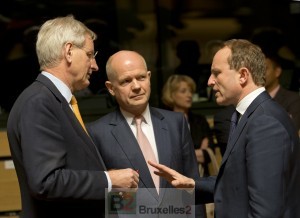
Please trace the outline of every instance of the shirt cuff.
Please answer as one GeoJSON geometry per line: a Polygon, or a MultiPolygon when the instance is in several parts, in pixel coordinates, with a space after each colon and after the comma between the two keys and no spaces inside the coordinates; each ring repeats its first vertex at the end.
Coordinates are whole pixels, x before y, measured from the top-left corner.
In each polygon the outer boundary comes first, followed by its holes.
{"type": "Polygon", "coordinates": [[[109,193],[112,189],[112,183],[110,178],[108,172],[104,171],[105,174],[107,178],[108,184],[108,191],[109,193]]]}

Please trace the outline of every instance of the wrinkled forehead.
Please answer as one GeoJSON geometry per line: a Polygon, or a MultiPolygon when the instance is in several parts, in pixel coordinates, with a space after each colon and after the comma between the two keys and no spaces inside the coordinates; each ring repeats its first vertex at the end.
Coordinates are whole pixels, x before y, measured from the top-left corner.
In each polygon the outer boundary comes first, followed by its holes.
{"type": "Polygon", "coordinates": [[[112,61],[112,65],[116,72],[137,71],[135,70],[142,71],[147,71],[144,60],[143,59],[141,56],[137,55],[131,53],[127,55],[124,53],[125,54],[120,54],[120,55],[115,57],[112,61]]]}

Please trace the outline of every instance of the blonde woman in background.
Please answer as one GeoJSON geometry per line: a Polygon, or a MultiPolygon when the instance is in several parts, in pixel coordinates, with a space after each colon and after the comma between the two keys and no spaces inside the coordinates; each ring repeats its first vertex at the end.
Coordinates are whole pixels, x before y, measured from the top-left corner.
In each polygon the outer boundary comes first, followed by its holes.
{"type": "Polygon", "coordinates": [[[203,167],[203,172],[199,172],[203,175],[209,175],[208,168],[208,164],[210,163],[210,159],[209,155],[205,149],[212,145],[212,133],[208,123],[206,119],[203,115],[199,114],[195,114],[190,111],[192,104],[192,97],[196,90],[196,85],[193,79],[186,75],[180,75],[174,74],[169,77],[165,84],[163,88],[162,95],[162,102],[167,108],[176,112],[183,112],[188,122],[194,145],[198,163],[203,167]]]}

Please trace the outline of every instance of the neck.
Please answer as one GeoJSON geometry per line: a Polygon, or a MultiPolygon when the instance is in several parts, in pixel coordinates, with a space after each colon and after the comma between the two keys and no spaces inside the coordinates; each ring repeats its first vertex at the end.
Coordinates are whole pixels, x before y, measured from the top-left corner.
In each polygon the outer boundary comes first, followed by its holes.
{"type": "Polygon", "coordinates": [[[248,85],[247,87],[244,87],[242,91],[238,97],[237,102],[235,105],[234,103],[235,107],[238,103],[239,102],[245,97],[249,94],[257,89],[262,87],[263,86],[258,86],[254,84],[250,84],[252,85],[248,85]]]}
{"type": "Polygon", "coordinates": [[[145,106],[136,108],[132,107],[131,108],[125,107],[125,108],[121,106],[120,109],[135,116],[139,116],[143,114],[147,107],[147,105],[145,106]]]}
{"type": "Polygon", "coordinates": [[[60,65],[55,67],[50,68],[46,68],[45,71],[51,74],[59,79],[69,87],[72,93],[74,93],[76,90],[75,91],[71,84],[70,80],[67,75],[68,75],[67,73],[63,73],[61,72],[66,72],[65,69],[63,69],[60,65]]]}

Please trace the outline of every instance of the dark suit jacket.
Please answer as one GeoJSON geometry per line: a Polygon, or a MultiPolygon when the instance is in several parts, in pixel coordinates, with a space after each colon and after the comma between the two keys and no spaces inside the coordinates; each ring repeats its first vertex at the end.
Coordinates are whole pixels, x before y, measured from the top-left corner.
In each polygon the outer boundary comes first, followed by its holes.
{"type": "MultiPolygon", "coordinates": [[[[212,186],[215,182],[214,192],[215,212],[216,218],[243,217],[256,217],[289,218],[300,217],[299,209],[300,207],[300,163],[299,138],[289,116],[280,105],[270,98],[267,92],[262,92],[251,104],[241,118],[236,129],[228,143],[226,151],[223,157],[219,173],[217,178],[202,179],[197,185],[198,194],[201,196],[213,191],[212,186]],[[200,194],[201,190],[205,191],[200,194]]],[[[206,195],[202,200],[212,200],[210,195],[206,195]]]]}
{"type": "Polygon", "coordinates": [[[274,98],[274,100],[280,104],[288,113],[292,118],[292,119],[298,130],[300,129],[300,97],[298,93],[280,87],[274,98]]]}
{"type": "Polygon", "coordinates": [[[91,140],[80,125],[65,99],[50,80],[44,76],[40,74],[35,82],[26,89],[20,96],[15,103],[9,115],[7,126],[7,130],[10,147],[20,186],[22,201],[22,217],[27,218],[82,217],[101,217],[104,212],[104,205],[105,189],[107,186],[107,180],[104,172],[105,168],[104,163],[91,140]]]}
{"type": "MultiPolygon", "coordinates": [[[[159,197],[155,191],[155,187],[143,155],[135,137],[119,109],[110,113],[87,126],[89,132],[99,150],[108,169],[132,168],[138,170],[140,175],[139,190],[144,188],[142,199],[139,200],[145,205],[156,205],[163,201],[167,196],[167,191],[161,189],[159,197]]],[[[174,112],[150,107],[151,116],[158,153],[160,163],[170,167],[179,172],[189,177],[200,179],[193,144],[186,120],[182,113],[174,112]]],[[[160,179],[160,188],[170,188],[172,187],[165,179],[160,179]]],[[[202,216],[205,216],[204,213],[202,210],[202,216]]]]}

